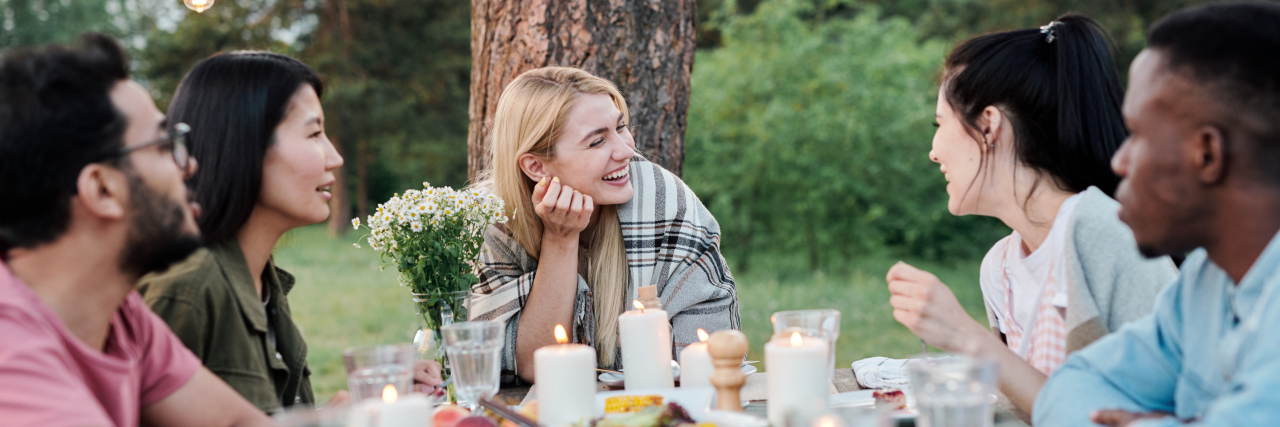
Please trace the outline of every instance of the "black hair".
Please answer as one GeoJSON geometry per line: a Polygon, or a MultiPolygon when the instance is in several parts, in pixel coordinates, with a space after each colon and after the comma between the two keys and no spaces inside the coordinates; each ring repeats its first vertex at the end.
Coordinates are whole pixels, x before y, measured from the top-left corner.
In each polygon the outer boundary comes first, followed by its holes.
{"type": "Polygon", "coordinates": [[[1110,159],[1128,135],[1121,114],[1123,92],[1113,57],[1114,46],[1108,34],[1093,19],[1077,14],[1066,14],[1041,29],[1025,29],[977,36],[956,47],[946,59],[943,95],[973,138],[981,143],[983,131],[979,129],[978,120],[987,106],[998,107],[1011,125],[1017,161],[1051,177],[1051,181],[1065,191],[1080,192],[1093,185],[1112,196],[1119,181],[1110,166],[1110,159]]]}
{"type": "Polygon", "coordinates": [[[122,147],[127,120],[111,101],[110,93],[117,84],[129,78],[129,61],[126,53],[112,38],[101,34],[84,33],[77,47],[54,46],[10,51],[0,57],[0,205],[0,257],[11,248],[33,247],[56,240],[68,227],[76,180],[85,166],[122,147]]]}
{"type": "Polygon", "coordinates": [[[204,209],[197,221],[206,245],[230,240],[248,220],[260,194],[265,154],[272,144],[276,128],[283,120],[292,97],[305,84],[313,87],[319,97],[323,95],[323,84],[319,76],[305,64],[289,56],[259,51],[238,51],[216,54],[201,61],[183,78],[168,109],[169,123],[185,123],[191,126],[188,144],[191,154],[201,162],[198,170],[189,180],[195,198],[204,209]]]}
{"type": "Polygon", "coordinates": [[[1148,34],[1148,48],[1163,53],[1167,69],[1205,89],[1202,93],[1224,110],[1215,119],[1227,141],[1243,141],[1249,152],[1244,157],[1259,174],[1266,177],[1273,183],[1280,183],[1280,102],[1280,40],[1280,5],[1269,3],[1229,3],[1209,5],[1186,9],[1167,16],[1153,25],[1148,34]]]}

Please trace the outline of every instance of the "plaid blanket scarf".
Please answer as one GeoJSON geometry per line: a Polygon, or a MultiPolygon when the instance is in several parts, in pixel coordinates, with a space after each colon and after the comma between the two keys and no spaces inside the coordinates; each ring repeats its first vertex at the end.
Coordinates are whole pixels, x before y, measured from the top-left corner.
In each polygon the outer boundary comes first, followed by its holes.
{"type": "MultiPolygon", "coordinates": [[[[692,191],[675,175],[640,156],[634,156],[629,170],[634,191],[632,199],[619,207],[618,212],[630,274],[626,301],[637,300],[637,286],[656,285],[664,308],[670,316],[674,352],[698,340],[696,330],[701,328],[709,332],[725,329],[740,329],[740,321],[734,280],[720,252],[720,230],[717,222],[692,191]]],[[[520,313],[533,287],[537,263],[503,228],[491,226],[486,233],[479,274],[480,282],[471,288],[470,320],[498,320],[506,323],[506,336],[502,356],[503,371],[515,372],[515,349],[520,313]]],[[[579,274],[574,318],[571,332],[573,342],[593,345],[595,326],[593,296],[584,278],[579,274]]],[[[613,369],[621,368],[622,358],[618,352],[613,369]]]]}

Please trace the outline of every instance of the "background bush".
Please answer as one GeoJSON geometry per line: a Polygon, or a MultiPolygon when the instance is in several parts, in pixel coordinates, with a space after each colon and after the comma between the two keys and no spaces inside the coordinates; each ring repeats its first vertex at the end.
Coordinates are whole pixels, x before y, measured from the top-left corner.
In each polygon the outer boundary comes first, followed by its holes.
{"type": "Polygon", "coordinates": [[[722,224],[728,255],[744,268],[755,254],[798,254],[807,258],[810,269],[843,262],[849,258],[887,251],[932,258],[980,256],[1007,228],[990,218],[955,218],[946,211],[945,180],[927,156],[932,140],[938,70],[948,49],[939,39],[926,39],[903,17],[883,17],[872,7],[853,17],[836,17],[820,20],[804,19],[817,11],[811,2],[781,0],[762,3],[749,15],[731,15],[720,27],[723,47],[700,52],[694,71],[687,146],[686,180],[722,224]]]}

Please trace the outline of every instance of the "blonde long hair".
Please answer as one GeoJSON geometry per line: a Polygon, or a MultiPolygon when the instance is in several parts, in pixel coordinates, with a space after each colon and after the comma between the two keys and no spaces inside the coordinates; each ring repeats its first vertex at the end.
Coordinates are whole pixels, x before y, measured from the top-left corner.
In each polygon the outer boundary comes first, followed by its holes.
{"type": "MultiPolygon", "coordinates": [[[[536,182],[527,177],[519,167],[518,157],[528,152],[543,160],[555,158],[555,143],[562,134],[568,114],[582,94],[602,94],[610,97],[624,117],[629,117],[627,105],[622,95],[612,83],[580,69],[563,67],[545,67],[525,72],[512,81],[504,90],[499,99],[491,130],[489,167],[483,172],[475,186],[492,192],[503,199],[510,219],[506,227],[532,258],[539,258],[543,228],[541,220],[535,213],[531,195],[536,182]]],[[[587,256],[587,282],[594,296],[595,343],[599,366],[614,366],[618,344],[618,317],[624,310],[629,273],[616,206],[596,206],[597,222],[588,239],[590,251],[587,256]]]]}

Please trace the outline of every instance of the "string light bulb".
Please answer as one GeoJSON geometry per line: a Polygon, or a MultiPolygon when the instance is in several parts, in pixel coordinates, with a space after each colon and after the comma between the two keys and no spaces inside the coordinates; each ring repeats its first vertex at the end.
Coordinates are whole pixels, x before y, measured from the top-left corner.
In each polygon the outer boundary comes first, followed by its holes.
{"type": "Polygon", "coordinates": [[[215,2],[215,0],[184,0],[185,6],[194,11],[200,13],[210,8],[215,2]]]}

